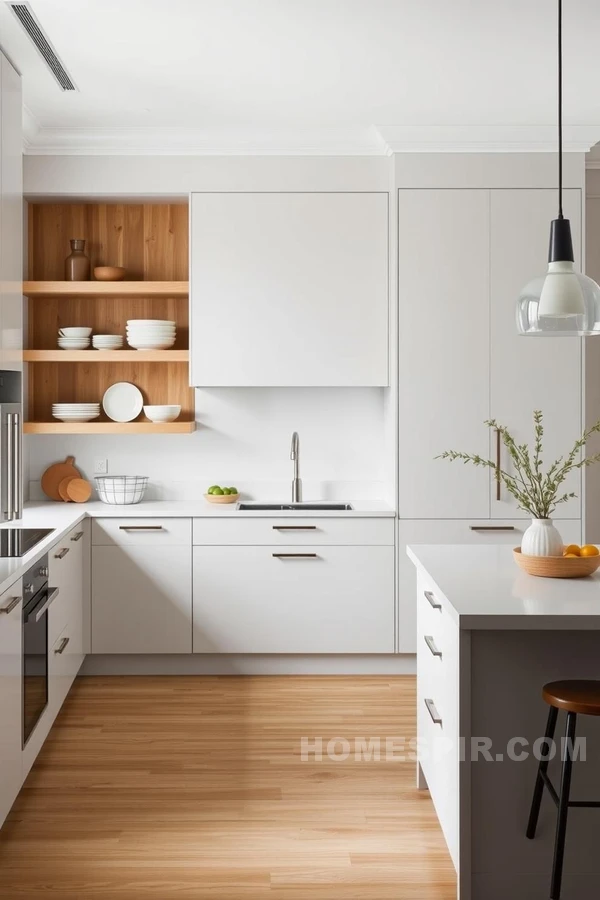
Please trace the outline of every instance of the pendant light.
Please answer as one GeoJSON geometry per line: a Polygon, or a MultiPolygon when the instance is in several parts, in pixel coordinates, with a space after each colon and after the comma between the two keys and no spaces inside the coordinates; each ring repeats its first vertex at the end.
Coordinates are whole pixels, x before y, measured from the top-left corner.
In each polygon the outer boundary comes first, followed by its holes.
{"type": "Polygon", "coordinates": [[[517,302],[517,328],[520,334],[531,336],[587,336],[600,335],[600,287],[591,279],[575,270],[570,221],[563,216],[563,151],[562,128],[562,0],[558,0],[558,195],[559,199],[558,216],[551,224],[548,266],[547,275],[530,281],[522,291],[517,302]]]}

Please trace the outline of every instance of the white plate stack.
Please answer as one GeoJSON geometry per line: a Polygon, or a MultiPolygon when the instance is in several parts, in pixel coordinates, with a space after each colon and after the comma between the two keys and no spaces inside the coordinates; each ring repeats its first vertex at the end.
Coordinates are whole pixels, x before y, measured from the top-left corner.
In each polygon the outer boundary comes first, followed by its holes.
{"type": "Polygon", "coordinates": [[[95,349],[100,350],[117,350],[122,348],[124,340],[121,335],[94,335],[92,339],[92,344],[95,349]]]}
{"type": "Polygon", "coordinates": [[[92,332],[92,328],[82,327],[68,327],[59,329],[58,336],[58,347],[65,350],[81,350],[88,349],[90,345],[90,336],[92,332]]]}
{"type": "Polygon", "coordinates": [[[65,423],[72,422],[87,422],[100,417],[100,403],[55,403],[52,407],[52,413],[53,417],[65,423]]]}
{"type": "Polygon", "coordinates": [[[176,337],[176,322],[167,320],[141,319],[141,320],[127,320],[127,341],[130,346],[139,350],[152,350],[169,349],[174,345],[176,337]]]}

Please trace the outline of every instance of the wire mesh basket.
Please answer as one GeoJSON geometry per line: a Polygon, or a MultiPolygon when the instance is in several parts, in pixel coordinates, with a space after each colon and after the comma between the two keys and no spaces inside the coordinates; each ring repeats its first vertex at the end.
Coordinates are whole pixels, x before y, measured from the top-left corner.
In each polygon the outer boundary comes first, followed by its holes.
{"type": "Polygon", "coordinates": [[[149,480],[147,476],[105,476],[94,478],[99,498],[103,503],[114,505],[126,505],[138,503],[142,500],[149,480]]]}

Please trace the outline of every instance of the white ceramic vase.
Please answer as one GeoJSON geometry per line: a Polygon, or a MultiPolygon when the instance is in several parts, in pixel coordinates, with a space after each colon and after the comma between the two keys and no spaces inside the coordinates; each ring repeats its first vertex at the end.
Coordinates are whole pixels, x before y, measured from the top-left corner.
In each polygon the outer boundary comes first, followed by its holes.
{"type": "Polygon", "coordinates": [[[523,535],[521,547],[521,551],[524,555],[545,557],[552,556],[556,557],[562,556],[564,547],[562,538],[560,534],[553,524],[551,518],[543,519],[539,519],[533,518],[530,525],[526,530],[523,535]]]}

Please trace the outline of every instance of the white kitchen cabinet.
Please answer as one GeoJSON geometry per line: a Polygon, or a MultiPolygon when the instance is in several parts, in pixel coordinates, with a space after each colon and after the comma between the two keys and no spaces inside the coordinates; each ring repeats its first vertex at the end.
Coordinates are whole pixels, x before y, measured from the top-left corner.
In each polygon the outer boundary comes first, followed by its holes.
{"type": "MultiPolygon", "coordinates": [[[[485,544],[505,544],[509,555],[512,548],[520,546],[523,533],[529,524],[528,520],[516,518],[512,520],[501,519],[461,520],[399,520],[398,525],[398,628],[397,645],[399,653],[416,653],[416,570],[406,553],[407,544],[468,544],[476,547],[485,544]]],[[[556,522],[565,543],[581,543],[581,520],[565,520],[556,522]]],[[[515,566],[515,576],[519,572],[515,566]]]]}
{"type": "Polygon", "coordinates": [[[346,518],[312,515],[306,512],[276,518],[245,516],[243,512],[237,518],[197,518],[193,520],[193,543],[201,545],[276,545],[291,544],[295,546],[310,545],[394,545],[394,520],[390,517],[350,517],[346,518]]]}
{"type": "Polygon", "coordinates": [[[53,642],[49,642],[49,707],[53,716],[57,715],[61,708],[80,669],[84,659],[83,628],[82,609],[81,605],[70,618],[63,631],[53,642]]]}
{"type": "Polygon", "coordinates": [[[192,624],[191,543],[183,546],[153,545],[92,546],[92,654],[133,654],[190,653],[192,649],[192,624]]]}
{"type": "Polygon", "coordinates": [[[393,653],[394,647],[394,546],[276,546],[214,546],[194,548],[194,653],[283,653],[312,654],[393,653]]]}
{"type": "Polygon", "coordinates": [[[487,470],[449,464],[433,458],[446,449],[468,450],[486,457],[490,449],[484,420],[489,418],[489,267],[489,190],[400,190],[399,197],[399,514],[405,518],[483,518],[490,515],[489,478],[487,470]]]}
{"type": "Polygon", "coordinates": [[[191,380],[195,386],[385,386],[389,384],[388,339],[389,297],[388,194],[373,192],[304,192],[238,193],[192,193],[190,253],[191,289],[191,380]]]}
{"type": "Polygon", "coordinates": [[[22,709],[22,584],[20,580],[0,597],[0,826],[6,817],[21,787],[22,709]]]}
{"type": "Polygon", "coordinates": [[[84,621],[84,606],[88,600],[85,589],[84,568],[88,556],[89,534],[88,522],[80,523],[49,551],[49,587],[59,588],[59,594],[50,607],[49,616],[49,641],[52,645],[71,620],[84,621]]]}
{"type": "MultiPolygon", "coordinates": [[[[530,338],[518,335],[515,326],[515,304],[521,290],[529,281],[544,274],[547,268],[549,223],[557,214],[557,190],[491,190],[491,351],[490,416],[508,427],[519,444],[533,442],[533,410],[540,409],[544,414],[544,462],[547,466],[558,457],[566,455],[582,431],[582,341],[576,338],[530,338]]],[[[571,221],[576,267],[581,270],[581,193],[577,188],[564,191],[564,213],[571,221]]],[[[495,486],[491,485],[491,516],[511,518],[528,515],[516,509],[516,500],[502,487],[498,501],[495,486]]],[[[578,518],[581,514],[581,474],[577,471],[565,482],[564,492],[574,491],[579,496],[558,508],[557,515],[578,518]]],[[[510,460],[502,446],[502,467],[511,469],[510,460]]]]}
{"type": "Polygon", "coordinates": [[[4,55],[0,52],[0,369],[21,371],[22,365],[22,240],[23,236],[22,213],[23,206],[22,189],[22,107],[21,78],[4,55]]]}

